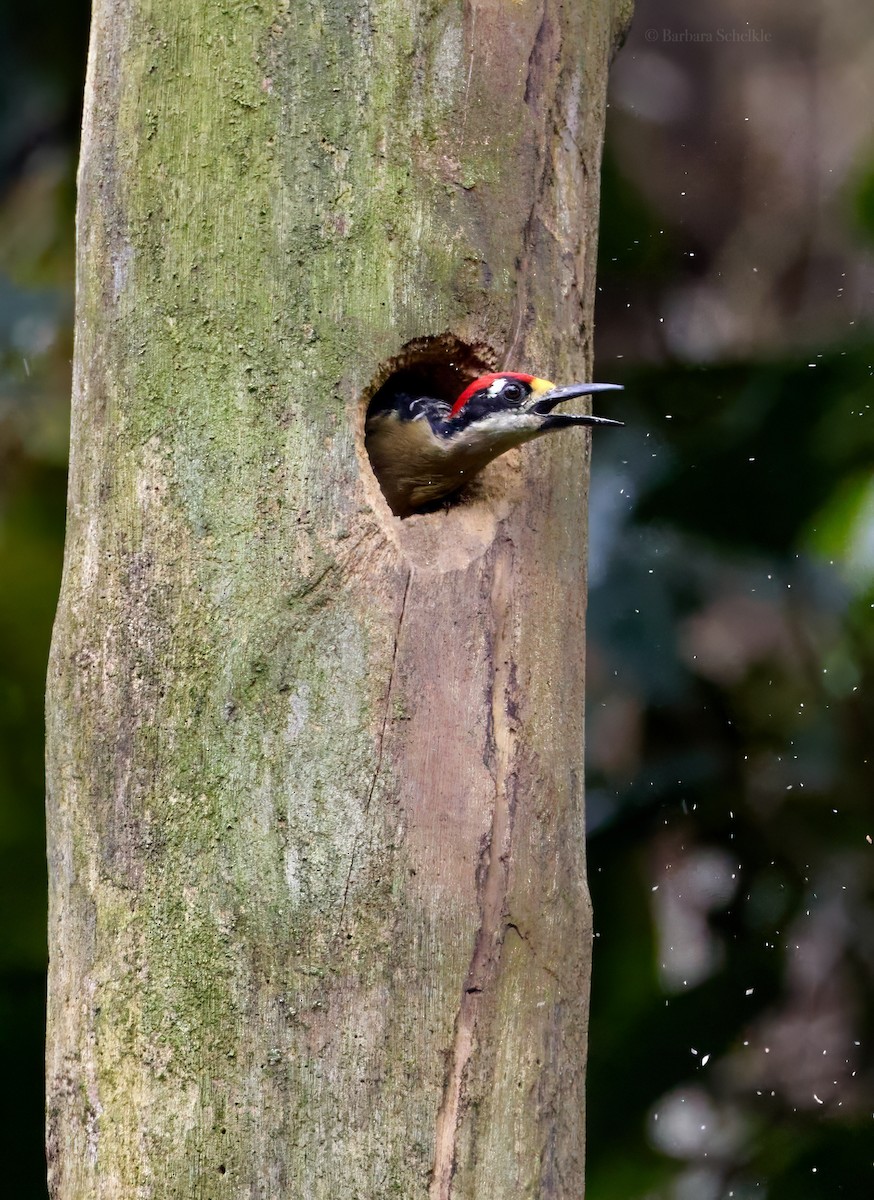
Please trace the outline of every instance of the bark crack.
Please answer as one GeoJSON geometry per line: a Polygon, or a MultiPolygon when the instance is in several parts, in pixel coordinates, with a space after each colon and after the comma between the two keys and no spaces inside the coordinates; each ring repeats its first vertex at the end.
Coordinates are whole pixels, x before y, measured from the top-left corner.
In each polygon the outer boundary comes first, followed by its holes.
{"type": "Polygon", "coordinates": [[[381,772],[386,730],[391,709],[391,696],[398,654],[400,635],[405,613],[412,575],[412,566],[407,572],[395,636],[386,694],[386,700],[378,746],[376,767],[365,804],[365,815],[368,813],[373,794],[381,772]]]}
{"type": "MultiPolygon", "coordinates": [[[[363,816],[367,818],[375,789],[381,773],[386,732],[391,708],[391,697],[398,655],[399,643],[412,576],[412,567],[407,571],[395,635],[386,693],[385,707],[379,736],[376,759],[376,765],[364,805],[363,816]]],[[[335,939],[339,936],[346,910],[351,881],[362,834],[358,834],[354,841],[342,899],[341,909],[334,935],[335,939]]]]}
{"type": "Polygon", "coordinates": [[[491,592],[493,681],[491,688],[489,749],[495,790],[490,831],[481,851],[477,874],[480,883],[480,919],[456,1017],[442,1096],[436,1123],[434,1166],[429,1189],[429,1200],[449,1200],[457,1164],[458,1130],[465,1108],[464,1088],[483,1005],[497,981],[506,926],[505,920],[514,811],[514,777],[512,765],[515,748],[513,681],[512,576],[512,544],[506,540],[497,548],[491,592]]]}
{"type": "Polygon", "coordinates": [[[535,145],[536,157],[536,175],[528,214],[521,232],[520,249],[516,264],[517,291],[515,300],[516,314],[503,361],[504,368],[511,367],[518,357],[518,347],[523,342],[534,323],[534,306],[532,288],[529,282],[537,273],[532,267],[532,259],[536,251],[537,225],[551,234],[543,216],[547,211],[546,197],[555,172],[554,151],[551,147],[552,135],[557,127],[556,113],[559,106],[562,77],[558,62],[558,38],[549,17],[549,12],[545,4],[541,9],[540,21],[529,54],[527,68],[524,101],[536,114],[541,132],[535,145]]]}
{"type": "Polygon", "coordinates": [[[522,931],[514,921],[508,921],[506,925],[506,931],[512,930],[527,947],[536,965],[556,982],[564,993],[569,990],[558,973],[541,960],[528,934],[522,931]]]}

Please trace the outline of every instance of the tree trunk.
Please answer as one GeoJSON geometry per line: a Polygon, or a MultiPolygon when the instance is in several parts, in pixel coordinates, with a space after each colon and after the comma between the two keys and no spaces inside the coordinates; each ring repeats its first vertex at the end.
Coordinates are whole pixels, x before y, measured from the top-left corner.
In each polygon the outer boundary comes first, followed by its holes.
{"type": "Polygon", "coordinates": [[[476,493],[445,511],[401,521],[389,514],[362,449],[365,401],[396,365],[415,360],[461,375],[494,362],[568,381],[588,374],[599,168],[608,57],[624,16],[610,0],[445,4],[96,0],[86,92],[78,219],[78,304],[67,553],[48,681],[48,799],[51,893],[48,1058],[48,1158],[55,1200],[149,1197],[476,1198],[581,1197],[590,917],[584,867],[582,792],[586,435],[569,431],[493,464],[476,493]]]}

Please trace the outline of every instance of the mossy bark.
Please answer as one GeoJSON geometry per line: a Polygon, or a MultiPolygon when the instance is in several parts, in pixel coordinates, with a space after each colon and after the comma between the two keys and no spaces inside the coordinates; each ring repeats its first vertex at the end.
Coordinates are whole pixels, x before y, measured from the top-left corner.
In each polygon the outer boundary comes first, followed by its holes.
{"type": "Polygon", "coordinates": [[[362,397],[413,339],[567,381],[588,372],[598,175],[608,57],[625,14],[607,0],[440,1],[96,0],[86,94],[78,221],[78,303],[67,555],[49,673],[48,802],[51,894],[48,1059],[48,1161],[54,1200],[164,1198],[580,1197],[590,934],[581,822],[586,440],[568,433],[497,463],[477,494],[451,510],[398,522],[386,509],[362,451],[362,397]]]}

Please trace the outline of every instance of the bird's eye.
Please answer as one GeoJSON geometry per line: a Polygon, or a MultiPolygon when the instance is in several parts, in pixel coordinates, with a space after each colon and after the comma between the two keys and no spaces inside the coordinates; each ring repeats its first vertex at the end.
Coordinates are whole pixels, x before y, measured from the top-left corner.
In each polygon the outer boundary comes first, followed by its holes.
{"type": "Polygon", "coordinates": [[[503,395],[506,400],[515,401],[521,399],[523,392],[521,386],[516,383],[507,383],[503,390],[503,395]]]}

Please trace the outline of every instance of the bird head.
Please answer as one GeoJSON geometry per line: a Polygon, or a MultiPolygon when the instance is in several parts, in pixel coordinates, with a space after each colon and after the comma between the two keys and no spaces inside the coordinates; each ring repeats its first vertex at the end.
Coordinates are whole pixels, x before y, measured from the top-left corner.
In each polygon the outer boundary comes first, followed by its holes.
{"type": "Polygon", "coordinates": [[[587,414],[555,413],[556,406],[574,398],[609,390],[621,390],[621,385],[578,382],[560,387],[547,380],[522,373],[506,372],[485,374],[471,382],[452,403],[411,389],[382,393],[369,412],[366,427],[366,444],[373,468],[392,510],[402,517],[449,495],[474,477],[490,461],[514,447],[552,431],[573,426],[619,426],[622,422],[587,414]]]}
{"type": "Polygon", "coordinates": [[[621,384],[577,383],[561,386],[541,378],[514,372],[481,375],[462,391],[448,413],[448,419],[457,429],[475,428],[481,433],[505,435],[515,438],[510,444],[517,444],[547,431],[575,425],[621,425],[622,422],[586,414],[556,414],[553,410],[560,404],[573,398],[609,390],[621,390],[621,384]]]}

